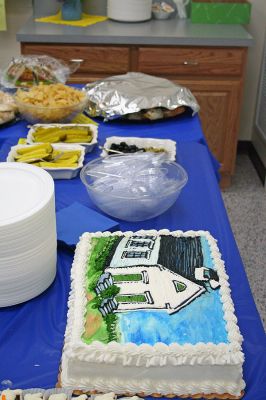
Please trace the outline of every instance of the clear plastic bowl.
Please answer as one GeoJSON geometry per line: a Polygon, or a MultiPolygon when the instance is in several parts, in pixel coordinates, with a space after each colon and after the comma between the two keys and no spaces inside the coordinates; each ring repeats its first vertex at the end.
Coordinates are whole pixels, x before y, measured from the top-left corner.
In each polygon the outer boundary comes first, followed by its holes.
{"type": "MultiPolygon", "coordinates": [[[[122,181],[122,188],[112,190],[112,179],[117,179],[113,176],[104,176],[101,180],[95,171],[107,158],[99,158],[90,162],[83,167],[80,174],[81,179],[86,188],[90,198],[98,208],[110,216],[127,221],[141,221],[153,218],[163,213],[167,210],[174,204],[181,192],[182,188],[186,185],[188,178],[186,171],[176,162],[166,161],[160,164],[160,176],[158,176],[158,169],[151,166],[146,169],[147,173],[140,172],[136,180],[135,185],[130,187],[126,182],[124,186],[122,181]],[[145,193],[145,187],[152,187],[152,193],[145,193]]],[[[118,156],[112,156],[108,158],[113,158],[118,156]]]]}
{"type": "Polygon", "coordinates": [[[62,122],[64,123],[69,122],[78,114],[84,111],[86,107],[87,103],[87,98],[78,103],[73,105],[68,106],[56,107],[52,107],[32,105],[21,101],[15,96],[14,98],[20,114],[25,120],[33,124],[40,123],[62,122]]]}

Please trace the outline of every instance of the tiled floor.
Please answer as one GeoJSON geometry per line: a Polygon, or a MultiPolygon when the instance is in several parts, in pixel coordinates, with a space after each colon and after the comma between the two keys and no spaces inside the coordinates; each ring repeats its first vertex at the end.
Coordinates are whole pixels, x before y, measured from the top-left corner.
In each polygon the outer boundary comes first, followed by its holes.
{"type": "Polygon", "coordinates": [[[224,201],[241,255],[257,307],[266,331],[266,190],[262,185],[252,164],[248,156],[244,154],[240,154],[237,158],[236,172],[231,187],[227,191],[222,193],[224,201]]]}

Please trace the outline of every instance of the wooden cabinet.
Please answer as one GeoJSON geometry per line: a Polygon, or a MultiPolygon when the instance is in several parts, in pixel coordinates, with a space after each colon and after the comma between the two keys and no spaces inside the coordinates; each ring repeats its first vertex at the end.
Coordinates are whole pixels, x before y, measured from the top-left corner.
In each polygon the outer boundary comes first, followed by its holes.
{"type": "Polygon", "coordinates": [[[130,48],[123,46],[97,46],[75,45],[71,46],[64,44],[21,44],[21,50],[22,54],[31,54],[40,55],[45,54],[69,62],[77,60],[82,61],[78,70],[71,78],[71,82],[87,83],[89,77],[94,74],[100,76],[106,76],[119,73],[126,73],[130,67],[130,48]]]}
{"type": "Polygon", "coordinates": [[[209,77],[210,75],[214,77],[227,76],[237,76],[241,74],[242,66],[244,55],[243,49],[214,48],[192,47],[183,48],[183,47],[176,48],[166,47],[163,48],[139,47],[139,68],[146,73],[156,73],[159,75],[188,75],[209,77]]]}
{"type": "Polygon", "coordinates": [[[204,133],[211,150],[221,164],[221,188],[229,187],[232,175],[234,171],[242,92],[247,49],[242,47],[208,47],[192,46],[188,47],[178,46],[148,46],[126,45],[117,46],[113,45],[57,44],[43,44],[21,43],[21,54],[47,54],[67,61],[79,59],[83,61],[77,72],[71,76],[70,83],[85,83],[116,74],[121,74],[130,71],[137,71],[164,77],[186,86],[193,92],[201,107],[200,116],[204,133]]]}
{"type": "Polygon", "coordinates": [[[188,87],[193,93],[197,99],[201,108],[199,113],[201,120],[203,131],[209,146],[212,152],[221,164],[221,187],[225,188],[230,186],[231,178],[234,172],[238,132],[240,107],[241,89],[242,86],[239,81],[226,79],[222,80],[203,80],[199,81],[190,79],[192,80],[179,80],[180,83],[188,87]]]}

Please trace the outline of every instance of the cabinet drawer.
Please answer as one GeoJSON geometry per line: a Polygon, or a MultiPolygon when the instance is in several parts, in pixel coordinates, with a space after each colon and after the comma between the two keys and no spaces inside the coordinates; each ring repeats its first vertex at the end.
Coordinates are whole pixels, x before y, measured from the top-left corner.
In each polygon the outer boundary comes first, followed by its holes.
{"type": "Polygon", "coordinates": [[[79,45],[71,46],[63,44],[56,44],[40,45],[23,43],[21,48],[22,54],[46,54],[65,61],[76,60],[83,60],[76,74],[93,73],[126,73],[129,68],[129,48],[125,47],[112,46],[97,46],[79,45]]]}
{"type": "Polygon", "coordinates": [[[139,47],[138,63],[139,71],[159,75],[181,75],[204,76],[241,76],[245,58],[245,49],[239,48],[188,47],[185,48],[181,47],[156,47],[139,47]]]}

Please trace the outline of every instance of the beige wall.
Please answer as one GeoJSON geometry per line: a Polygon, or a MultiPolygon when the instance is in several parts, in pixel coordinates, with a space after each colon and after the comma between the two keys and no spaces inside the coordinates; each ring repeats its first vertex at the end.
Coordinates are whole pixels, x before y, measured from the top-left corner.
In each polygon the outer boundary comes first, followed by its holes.
{"type": "Polygon", "coordinates": [[[32,13],[32,0],[6,0],[7,26],[7,31],[0,32],[0,68],[4,67],[9,61],[12,57],[20,53],[19,45],[16,41],[16,33],[21,26],[25,24],[25,23],[32,13]]]}
{"type": "Polygon", "coordinates": [[[249,0],[252,4],[252,8],[251,23],[249,24],[248,29],[254,39],[254,43],[253,47],[249,48],[244,93],[243,104],[241,114],[241,118],[239,138],[241,140],[251,140],[253,128],[255,111],[257,98],[257,92],[263,48],[266,25],[266,0],[249,0]]]}

